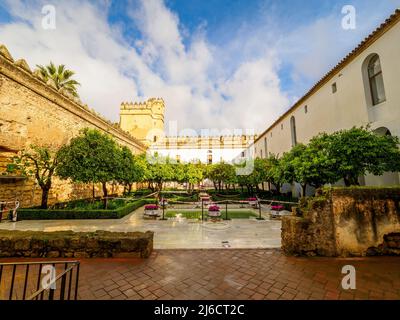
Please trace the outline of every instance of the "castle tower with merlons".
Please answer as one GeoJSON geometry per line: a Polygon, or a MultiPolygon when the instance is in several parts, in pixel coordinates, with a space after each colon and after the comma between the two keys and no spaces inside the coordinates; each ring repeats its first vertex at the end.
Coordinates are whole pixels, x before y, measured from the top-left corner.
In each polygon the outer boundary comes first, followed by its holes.
{"type": "Polygon", "coordinates": [[[164,131],[164,120],[165,106],[163,98],[152,98],[144,102],[138,103],[122,103],[120,109],[120,127],[142,142],[148,145],[152,143],[157,142],[164,131]]]}

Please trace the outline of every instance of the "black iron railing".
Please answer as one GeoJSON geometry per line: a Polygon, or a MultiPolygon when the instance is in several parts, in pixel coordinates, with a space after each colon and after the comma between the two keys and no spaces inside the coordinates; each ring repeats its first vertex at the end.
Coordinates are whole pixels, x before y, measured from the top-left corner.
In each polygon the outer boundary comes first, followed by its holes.
{"type": "Polygon", "coordinates": [[[44,261],[36,262],[0,263],[0,300],[78,300],[78,290],[80,265],[79,261],[44,261]]]}

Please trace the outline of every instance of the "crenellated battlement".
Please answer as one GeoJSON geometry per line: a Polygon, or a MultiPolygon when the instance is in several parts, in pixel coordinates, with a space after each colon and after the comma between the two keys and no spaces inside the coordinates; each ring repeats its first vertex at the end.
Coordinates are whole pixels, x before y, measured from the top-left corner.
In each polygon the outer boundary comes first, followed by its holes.
{"type": "Polygon", "coordinates": [[[152,111],[156,107],[161,107],[163,111],[165,108],[165,104],[163,99],[161,98],[151,98],[146,101],[142,102],[122,102],[120,108],[120,110],[147,110],[152,111]]]}
{"type": "Polygon", "coordinates": [[[164,120],[165,104],[163,98],[151,98],[143,102],[122,102],[120,108],[120,126],[123,130],[127,131],[139,139],[144,143],[148,144],[159,138],[164,129],[164,120]],[[154,135],[152,130],[155,130],[154,135]]]}

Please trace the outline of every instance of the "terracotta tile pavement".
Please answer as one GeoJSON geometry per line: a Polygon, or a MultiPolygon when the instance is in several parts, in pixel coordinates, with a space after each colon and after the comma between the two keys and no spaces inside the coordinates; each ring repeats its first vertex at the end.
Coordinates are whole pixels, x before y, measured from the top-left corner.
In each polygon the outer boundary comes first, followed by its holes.
{"type": "Polygon", "coordinates": [[[286,257],[277,249],[256,249],[252,250],[220,249],[216,250],[155,250],[148,260],[134,259],[81,259],[79,298],[84,300],[89,299],[151,299],[204,299],[219,300],[252,299],[256,300],[265,299],[296,300],[313,299],[317,300],[382,299],[400,300],[400,257],[375,257],[340,259],[336,258],[310,258],[286,257]],[[357,277],[357,290],[342,290],[341,285],[342,276],[341,271],[343,266],[348,264],[356,267],[357,277]]]}
{"type": "Polygon", "coordinates": [[[308,258],[286,257],[278,250],[158,250],[147,260],[118,259],[108,260],[83,260],[81,266],[80,299],[246,299],[282,299],[286,300],[299,299],[393,299],[400,300],[400,257],[379,257],[346,259],[328,258],[308,258]],[[354,265],[357,272],[357,290],[342,290],[341,285],[342,276],[341,269],[346,264],[354,265]],[[103,287],[98,287],[98,283],[104,283],[103,287]]]}

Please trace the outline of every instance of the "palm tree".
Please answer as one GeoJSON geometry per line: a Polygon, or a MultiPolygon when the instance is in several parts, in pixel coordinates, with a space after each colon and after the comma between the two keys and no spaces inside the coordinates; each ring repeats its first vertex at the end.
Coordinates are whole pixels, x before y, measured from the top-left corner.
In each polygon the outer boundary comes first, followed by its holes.
{"type": "Polygon", "coordinates": [[[70,93],[75,97],[79,97],[76,87],[81,84],[72,78],[75,73],[72,71],[65,68],[65,65],[61,65],[57,66],[51,61],[50,64],[45,66],[37,65],[40,72],[46,82],[50,80],[54,83],[55,87],[59,90],[64,89],[70,93]]]}

